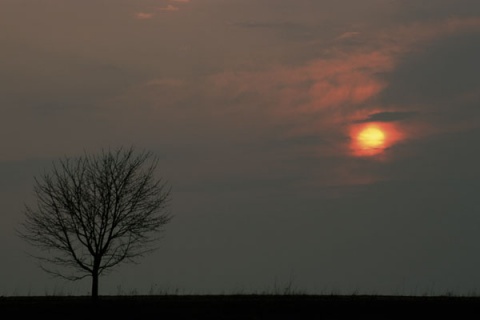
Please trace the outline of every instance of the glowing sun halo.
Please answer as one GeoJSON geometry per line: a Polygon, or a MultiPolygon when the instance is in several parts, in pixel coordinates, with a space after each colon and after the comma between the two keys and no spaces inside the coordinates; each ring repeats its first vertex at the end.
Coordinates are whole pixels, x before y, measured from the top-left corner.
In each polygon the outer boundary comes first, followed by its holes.
{"type": "Polygon", "coordinates": [[[358,133],[357,139],[361,147],[365,149],[380,148],[385,144],[385,134],[383,131],[376,127],[367,127],[358,133]]]}
{"type": "Polygon", "coordinates": [[[350,127],[351,147],[354,156],[374,156],[382,153],[390,146],[401,138],[400,134],[394,125],[382,123],[370,123],[366,124],[361,124],[350,127]]]}

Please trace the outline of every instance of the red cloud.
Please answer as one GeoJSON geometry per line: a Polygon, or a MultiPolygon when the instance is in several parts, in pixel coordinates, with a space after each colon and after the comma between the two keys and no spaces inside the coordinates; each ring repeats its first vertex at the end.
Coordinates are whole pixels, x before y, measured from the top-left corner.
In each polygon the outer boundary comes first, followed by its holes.
{"type": "Polygon", "coordinates": [[[283,116],[288,115],[328,113],[336,114],[347,110],[353,106],[367,101],[379,93],[387,85],[375,75],[390,70],[395,66],[393,58],[379,51],[368,53],[358,53],[340,54],[333,58],[318,59],[304,66],[293,68],[280,67],[261,72],[225,73],[213,76],[213,86],[221,92],[236,96],[248,93],[256,93],[260,96],[272,101],[272,113],[283,116]]]}
{"type": "MultiPolygon", "coordinates": [[[[480,28],[480,19],[474,19],[451,19],[446,21],[426,24],[417,24],[380,32],[374,31],[361,48],[349,46],[342,47],[341,43],[335,43],[336,49],[330,49],[330,54],[326,57],[316,59],[302,66],[292,67],[279,66],[256,72],[226,72],[212,77],[212,85],[216,95],[226,95],[235,100],[244,97],[255,97],[255,103],[270,115],[270,121],[281,124],[290,129],[288,135],[316,135],[336,133],[336,139],[340,141],[344,139],[343,152],[350,150],[349,140],[357,129],[352,127],[354,122],[373,112],[384,111],[408,110],[410,106],[378,106],[374,100],[389,84],[379,74],[393,72],[400,58],[404,55],[421,48],[421,44],[427,43],[433,39],[453,33],[480,28]]],[[[418,128],[406,128],[386,123],[383,127],[389,132],[385,149],[408,137],[408,132],[427,130],[427,125],[424,129],[418,128]]],[[[347,35],[361,36],[364,32],[347,35]]]]}

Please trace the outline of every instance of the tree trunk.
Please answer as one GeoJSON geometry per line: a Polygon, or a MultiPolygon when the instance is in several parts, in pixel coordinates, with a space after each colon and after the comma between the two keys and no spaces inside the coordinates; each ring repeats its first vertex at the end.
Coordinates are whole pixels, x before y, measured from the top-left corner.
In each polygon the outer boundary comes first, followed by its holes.
{"type": "Polygon", "coordinates": [[[91,294],[92,300],[97,301],[98,299],[99,276],[99,271],[101,259],[96,256],[95,255],[94,260],[92,274],[92,287],[91,294]]]}
{"type": "Polygon", "coordinates": [[[96,301],[98,298],[98,288],[99,276],[98,271],[95,270],[92,274],[92,284],[91,295],[92,299],[96,301]]]}

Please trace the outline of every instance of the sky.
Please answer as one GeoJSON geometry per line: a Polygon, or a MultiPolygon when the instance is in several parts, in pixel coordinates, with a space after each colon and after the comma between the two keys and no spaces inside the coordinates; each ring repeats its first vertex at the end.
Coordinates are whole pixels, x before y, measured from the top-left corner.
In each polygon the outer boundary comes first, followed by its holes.
{"type": "Polygon", "coordinates": [[[297,292],[315,294],[480,294],[480,85],[480,1],[474,0],[9,0],[0,0],[0,254],[0,295],[89,294],[90,279],[72,283],[49,277],[27,253],[33,251],[14,232],[23,219],[23,205],[33,203],[33,180],[59,158],[125,145],[150,150],[160,158],[158,174],[172,185],[172,220],[166,227],[157,251],[134,264],[122,265],[100,279],[100,294],[143,293],[255,293],[279,291],[288,287],[297,292]]]}

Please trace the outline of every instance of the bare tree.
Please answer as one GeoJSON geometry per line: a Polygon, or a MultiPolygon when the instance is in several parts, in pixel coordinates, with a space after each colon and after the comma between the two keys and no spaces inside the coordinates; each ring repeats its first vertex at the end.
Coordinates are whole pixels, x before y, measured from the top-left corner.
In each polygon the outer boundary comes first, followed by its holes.
{"type": "Polygon", "coordinates": [[[92,276],[92,286],[91,295],[95,300],[98,296],[99,276],[123,262],[135,262],[140,257],[156,249],[156,244],[164,225],[168,223],[172,217],[169,211],[170,189],[165,181],[154,177],[159,159],[149,152],[136,153],[133,148],[127,149],[119,148],[112,151],[103,151],[96,155],[85,155],[75,158],[65,157],[57,162],[53,162],[52,170],[35,179],[34,191],[37,203],[33,206],[25,205],[25,219],[18,234],[32,245],[40,249],[41,254],[35,256],[40,262],[42,269],[51,274],[70,280],[77,280],[92,276]]]}

